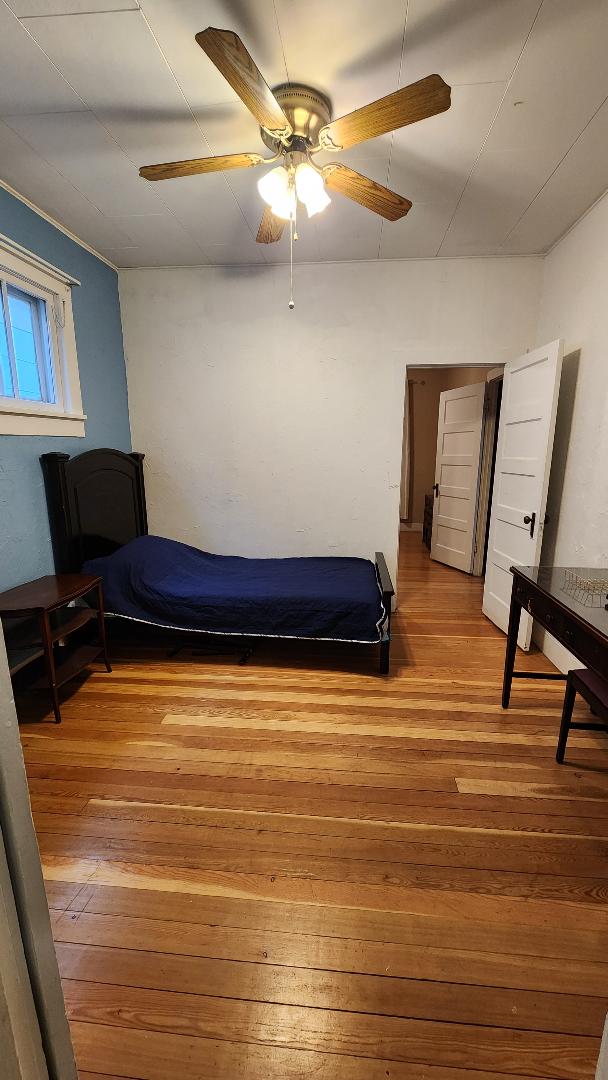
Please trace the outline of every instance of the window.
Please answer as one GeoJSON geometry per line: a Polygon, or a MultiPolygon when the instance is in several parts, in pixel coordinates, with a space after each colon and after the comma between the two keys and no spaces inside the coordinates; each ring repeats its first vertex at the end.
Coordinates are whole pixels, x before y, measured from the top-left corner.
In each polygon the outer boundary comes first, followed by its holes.
{"type": "Polygon", "coordinates": [[[48,313],[43,300],[2,281],[2,309],[0,317],[1,394],[5,397],[48,403],[56,403],[56,394],[50,342],[48,313]]]}
{"type": "Polygon", "coordinates": [[[0,236],[0,434],[84,435],[84,417],[82,410],[72,311],[71,288],[78,283],[12,242],[0,236]]]}

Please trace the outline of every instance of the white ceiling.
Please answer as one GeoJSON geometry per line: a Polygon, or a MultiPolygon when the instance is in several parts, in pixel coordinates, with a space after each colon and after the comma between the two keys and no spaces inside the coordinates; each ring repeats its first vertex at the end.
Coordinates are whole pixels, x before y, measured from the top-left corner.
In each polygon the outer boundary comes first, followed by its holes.
{"type": "Polygon", "coordinates": [[[412,199],[414,207],[403,220],[391,224],[335,193],[330,207],[317,220],[301,222],[297,259],[309,261],[545,252],[608,186],[608,0],[199,0],[0,0],[0,177],[119,266],[261,263],[288,259],[288,241],[267,247],[254,242],[262,210],[254,169],[153,183],[138,178],[139,165],[219,153],[263,150],[256,123],[195,42],[194,34],[209,25],[237,30],[271,86],[289,79],[313,84],[330,95],[337,116],[436,71],[453,87],[450,111],[354,148],[340,159],[412,199]]]}

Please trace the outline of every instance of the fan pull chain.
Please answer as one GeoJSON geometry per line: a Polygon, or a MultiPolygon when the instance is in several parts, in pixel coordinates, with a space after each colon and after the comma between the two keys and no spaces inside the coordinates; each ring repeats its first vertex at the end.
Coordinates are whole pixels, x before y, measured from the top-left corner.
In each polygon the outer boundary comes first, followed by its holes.
{"type": "Polygon", "coordinates": [[[294,220],[292,216],[290,219],[290,297],[288,306],[290,310],[293,310],[295,306],[293,295],[293,254],[294,232],[294,220]]]}

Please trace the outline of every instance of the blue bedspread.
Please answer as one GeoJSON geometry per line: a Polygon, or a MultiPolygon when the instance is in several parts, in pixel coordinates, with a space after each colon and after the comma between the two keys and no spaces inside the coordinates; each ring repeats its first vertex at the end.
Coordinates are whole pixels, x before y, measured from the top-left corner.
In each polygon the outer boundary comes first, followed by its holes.
{"type": "Polygon", "coordinates": [[[142,535],[109,556],[87,561],[82,572],[102,575],[107,613],[168,627],[209,633],[341,640],[365,643],[378,642],[384,614],[374,564],[367,560],[347,557],[262,559],[214,555],[169,539],[142,535]]]}

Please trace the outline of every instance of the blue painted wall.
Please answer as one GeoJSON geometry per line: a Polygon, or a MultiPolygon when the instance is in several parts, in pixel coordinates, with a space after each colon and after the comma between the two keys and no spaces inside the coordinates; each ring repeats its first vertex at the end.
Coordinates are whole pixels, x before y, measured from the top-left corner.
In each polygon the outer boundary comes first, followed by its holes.
{"type": "Polygon", "coordinates": [[[19,200],[0,187],[0,232],[79,280],[81,285],[73,289],[73,307],[83,406],[87,419],[85,425],[86,437],[0,436],[0,590],[54,571],[46,503],[39,457],[44,452],[59,451],[74,455],[96,447],[107,446],[127,451],[131,449],[126,377],[121,324],[117,274],[104,263],[81,247],[19,200]]]}

